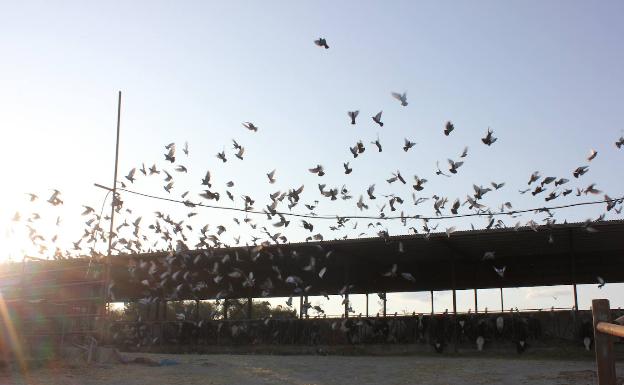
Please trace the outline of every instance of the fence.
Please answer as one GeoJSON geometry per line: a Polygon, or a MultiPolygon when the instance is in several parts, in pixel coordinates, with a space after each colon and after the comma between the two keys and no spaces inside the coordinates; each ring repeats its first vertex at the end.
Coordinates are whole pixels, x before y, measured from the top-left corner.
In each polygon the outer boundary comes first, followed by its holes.
{"type": "Polygon", "coordinates": [[[595,345],[596,361],[599,385],[616,385],[617,379],[615,364],[614,341],[615,337],[624,338],[624,326],[611,323],[611,314],[609,301],[606,299],[594,299],[592,302],[593,322],[595,338],[595,345]]]}
{"type": "MultiPolygon", "coordinates": [[[[332,345],[377,344],[383,343],[439,345],[436,350],[452,349],[456,344],[465,349],[477,349],[476,342],[481,335],[484,350],[507,348],[517,345],[519,352],[529,349],[564,344],[583,348],[585,339],[593,339],[592,314],[588,311],[552,311],[457,314],[421,314],[393,316],[334,318],[296,318],[234,319],[194,317],[188,316],[178,320],[164,320],[159,317],[150,317],[146,314],[138,315],[136,320],[119,321],[111,323],[112,343],[124,349],[139,350],[155,348],[160,351],[167,351],[168,347],[185,346],[190,351],[203,351],[203,347],[263,345],[332,345]]],[[[614,310],[613,316],[621,315],[622,311],[614,310]]],[[[584,346],[590,352],[590,343],[584,346]]]]}
{"type": "Polygon", "coordinates": [[[97,322],[102,319],[101,308],[103,288],[103,265],[97,261],[81,260],[58,261],[42,260],[37,258],[25,257],[22,263],[4,266],[0,280],[1,305],[4,310],[0,316],[0,350],[5,361],[16,353],[16,345],[26,357],[41,358],[54,356],[57,350],[65,344],[74,344],[91,339],[98,334],[97,322]],[[9,336],[13,337],[12,343],[9,336]]]}

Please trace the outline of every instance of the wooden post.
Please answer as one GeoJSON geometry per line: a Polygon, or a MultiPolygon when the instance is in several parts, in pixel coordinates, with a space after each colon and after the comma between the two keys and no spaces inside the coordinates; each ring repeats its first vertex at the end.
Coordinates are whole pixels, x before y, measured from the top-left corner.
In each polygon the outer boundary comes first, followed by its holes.
{"type": "Polygon", "coordinates": [[[433,316],[434,312],[434,301],[433,290],[430,291],[431,305],[431,313],[433,316]]]}
{"type": "Polygon", "coordinates": [[[503,293],[503,289],[504,288],[500,287],[500,296],[501,308],[501,312],[504,312],[504,304],[503,293]]]}
{"type": "Polygon", "coordinates": [[[369,301],[368,294],[369,293],[365,294],[366,300],[366,317],[369,317],[369,301]]]}
{"type": "Polygon", "coordinates": [[[478,301],[477,294],[477,290],[475,287],[474,292],[474,299],[475,313],[478,313],[478,301]]]}
{"type": "Polygon", "coordinates": [[[344,314],[345,318],[348,318],[349,316],[348,308],[349,306],[349,297],[348,293],[345,293],[344,308],[344,314]]]}
{"type": "Polygon", "coordinates": [[[578,302],[577,287],[576,282],[573,286],[574,304],[575,313],[576,311],[577,313],[579,309],[578,302]]]}
{"type": "Polygon", "coordinates": [[[303,296],[300,296],[300,301],[299,314],[299,318],[302,319],[303,319],[303,296]]]}
{"type": "Polygon", "coordinates": [[[602,333],[596,330],[597,324],[601,322],[611,322],[610,306],[608,299],[594,299],[592,302],[592,308],[594,332],[594,339],[598,380],[598,385],[616,385],[616,380],[615,359],[613,349],[613,337],[607,334],[602,333]]]}

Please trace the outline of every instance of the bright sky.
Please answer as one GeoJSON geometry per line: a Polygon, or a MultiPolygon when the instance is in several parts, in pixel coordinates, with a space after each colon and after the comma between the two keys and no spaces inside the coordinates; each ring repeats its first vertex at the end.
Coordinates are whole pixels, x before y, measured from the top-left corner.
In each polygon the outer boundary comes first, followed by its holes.
{"type": "MultiPolygon", "coordinates": [[[[0,191],[0,258],[20,259],[30,242],[11,220],[17,210],[24,220],[35,210],[43,217],[35,227],[48,239],[58,232],[65,247],[83,234],[82,204],[92,205],[99,213],[105,194],[92,183],[112,184],[117,89],[123,91],[120,174],[144,163],[174,168],[163,163],[164,144],[178,143],[178,162],[189,168],[189,176],[175,173],[174,197],[190,189],[195,200],[205,171],[212,170],[216,188],[224,194],[226,181],[233,180],[237,207],[242,207],[241,194],[250,194],[263,208],[270,192],[306,185],[303,203],[320,200],[318,214],[357,215],[355,201],[374,182],[378,196],[395,192],[407,200],[402,209],[411,214],[433,215],[431,200],[415,208],[411,203],[413,174],[429,179],[421,196],[448,196],[450,201],[472,194],[472,183],[507,182],[502,190],[487,194],[483,202],[493,208],[508,200],[517,208],[543,207],[545,195],[519,195],[532,172],[572,179],[571,171],[588,163],[591,171],[569,186],[583,188],[592,183],[612,197],[624,196],[623,150],[617,150],[613,143],[623,134],[624,28],[620,21],[624,5],[621,1],[583,2],[579,1],[323,2],[305,4],[297,2],[66,2],[58,3],[29,1],[0,4],[0,129],[3,134],[3,185],[0,191]],[[437,160],[445,170],[448,158],[457,159],[466,144],[470,153],[456,176],[449,178],[434,175],[437,160]],[[318,194],[317,182],[334,188],[346,184],[355,200],[330,202],[318,194]],[[61,190],[65,205],[53,208],[45,203],[28,204],[26,192],[36,193],[45,201],[55,188],[61,190]],[[244,162],[234,158],[230,141],[234,138],[246,148],[244,162]],[[391,91],[407,91],[409,106],[403,107],[389,96],[391,91]],[[355,160],[347,149],[362,139],[367,151],[355,160]],[[398,168],[409,183],[405,186],[385,182],[398,168]],[[498,141],[489,148],[480,142],[489,125],[498,141]],[[320,179],[306,171],[317,164],[325,165],[327,175],[320,179]],[[457,128],[448,138],[442,134],[445,120],[452,120],[457,128]],[[253,134],[241,126],[242,121],[253,121],[261,130],[253,134]],[[375,125],[370,117],[383,109],[384,128],[375,125]],[[357,126],[350,125],[347,110],[360,110],[357,126]],[[419,143],[407,153],[401,150],[405,137],[419,143]],[[313,39],[327,37],[330,50],[314,46],[313,39]],[[265,173],[277,168],[275,185],[268,185],[265,173]],[[225,148],[229,161],[223,165],[214,155],[225,148]],[[385,149],[378,154],[371,142],[378,136],[385,149]],[[348,160],[355,171],[346,177],[341,165],[348,160]],[[585,160],[592,147],[599,153],[590,164],[585,160]],[[181,153],[183,142],[189,141],[190,157],[181,153]],[[63,217],[60,231],[54,226],[57,216],[63,217]]],[[[507,290],[506,305],[528,308],[572,305],[571,288],[507,290]]],[[[232,215],[201,209],[193,224],[227,224],[227,242],[240,233],[245,243],[252,234],[232,223],[232,215]]],[[[124,195],[125,203],[135,211],[127,220],[143,214],[146,226],[154,209],[184,216],[179,207],[124,195]]],[[[429,299],[424,293],[390,295],[389,311],[429,311],[429,299]]],[[[587,307],[592,297],[609,297],[615,306],[624,306],[620,285],[609,284],[600,291],[594,285],[580,288],[581,307],[587,307]]],[[[557,220],[580,221],[598,216],[605,208],[564,209],[556,215],[557,220]]],[[[164,196],[162,178],[136,181],[133,189],[164,196]]],[[[326,222],[315,222],[315,231],[329,238],[368,231],[364,222],[351,232],[331,233],[326,222]]],[[[498,291],[483,291],[480,306],[498,307],[498,291]]],[[[283,232],[292,240],[302,240],[307,235],[296,222],[283,232]]],[[[570,196],[550,202],[556,204],[601,199],[602,195],[570,196]]],[[[435,310],[451,307],[448,293],[439,293],[435,310]]],[[[438,231],[448,227],[468,228],[468,221],[442,222],[438,231]]],[[[397,223],[387,225],[391,235],[408,232],[397,223]]],[[[461,308],[471,307],[472,293],[460,296],[461,308]]],[[[368,202],[373,216],[383,200],[368,202]]],[[[306,212],[301,204],[292,211],[306,212]]],[[[483,228],[485,219],[473,224],[483,228]]]]}

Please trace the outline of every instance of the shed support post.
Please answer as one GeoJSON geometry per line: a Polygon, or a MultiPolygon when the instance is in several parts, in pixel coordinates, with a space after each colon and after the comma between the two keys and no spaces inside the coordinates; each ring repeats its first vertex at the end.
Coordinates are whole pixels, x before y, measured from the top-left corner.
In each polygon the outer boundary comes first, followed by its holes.
{"type": "Polygon", "coordinates": [[[575,313],[576,311],[577,313],[579,309],[578,302],[577,287],[576,282],[573,286],[574,304],[575,313]]]}
{"type": "Polygon", "coordinates": [[[504,288],[500,287],[500,296],[501,308],[501,312],[504,312],[504,302],[503,293],[503,289],[504,288]]]}
{"type": "Polygon", "coordinates": [[[303,296],[300,296],[300,300],[299,313],[299,318],[302,319],[303,319],[303,296]]]}
{"type": "Polygon", "coordinates": [[[613,350],[613,337],[607,334],[599,332],[596,328],[599,322],[611,322],[610,306],[608,299],[594,299],[592,302],[592,307],[594,334],[594,339],[598,380],[598,385],[609,385],[616,384],[615,358],[613,350]]]}
{"type": "Polygon", "coordinates": [[[430,291],[431,307],[431,313],[433,316],[434,312],[434,301],[433,290],[430,291]]]}
{"type": "Polygon", "coordinates": [[[457,311],[456,292],[456,288],[455,265],[455,255],[453,252],[451,261],[452,281],[452,295],[453,317],[453,326],[452,333],[453,347],[455,352],[459,351],[458,350],[458,336],[457,311]]]}
{"type": "Polygon", "coordinates": [[[349,294],[347,293],[345,293],[344,304],[344,317],[347,318],[349,317],[349,311],[348,313],[349,305],[349,294]]]}
{"type": "Polygon", "coordinates": [[[475,287],[474,292],[474,301],[475,313],[478,313],[478,301],[477,290],[475,287]]]}
{"type": "Polygon", "coordinates": [[[369,317],[369,301],[368,294],[369,293],[365,294],[366,302],[366,317],[369,317]]]}
{"type": "Polygon", "coordinates": [[[304,298],[304,314],[306,319],[310,318],[309,317],[308,313],[309,307],[309,303],[307,294],[304,298]]]}
{"type": "Polygon", "coordinates": [[[387,293],[384,292],[383,307],[383,316],[386,317],[387,313],[387,293]]]}

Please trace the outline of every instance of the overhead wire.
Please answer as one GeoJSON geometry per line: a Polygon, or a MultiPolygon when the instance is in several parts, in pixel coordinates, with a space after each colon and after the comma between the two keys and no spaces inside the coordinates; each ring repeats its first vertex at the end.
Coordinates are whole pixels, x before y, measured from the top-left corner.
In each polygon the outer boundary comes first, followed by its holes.
{"type": "MultiPolygon", "coordinates": [[[[199,207],[220,210],[242,212],[248,214],[271,215],[279,215],[293,217],[312,219],[332,220],[341,219],[360,219],[383,220],[436,220],[453,219],[469,217],[485,217],[500,216],[504,215],[509,216],[530,212],[544,212],[574,207],[619,202],[624,202],[624,196],[616,198],[574,203],[554,206],[545,206],[527,209],[514,210],[497,212],[481,211],[469,213],[452,215],[429,216],[413,215],[409,216],[405,215],[395,216],[337,215],[324,215],[296,213],[291,212],[275,211],[271,212],[233,207],[212,205],[187,201],[166,197],[159,196],[118,187],[117,190],[143,197],[185,205],[187,207],[199,207]]],[[[95,184],[96,186],[107,189],[107,187],[95,184]]]]}

